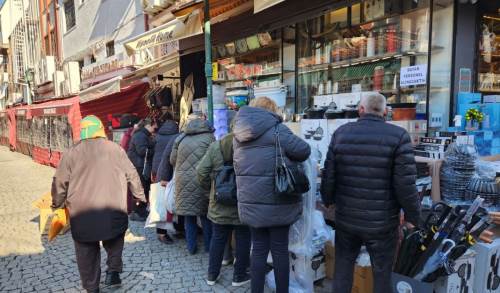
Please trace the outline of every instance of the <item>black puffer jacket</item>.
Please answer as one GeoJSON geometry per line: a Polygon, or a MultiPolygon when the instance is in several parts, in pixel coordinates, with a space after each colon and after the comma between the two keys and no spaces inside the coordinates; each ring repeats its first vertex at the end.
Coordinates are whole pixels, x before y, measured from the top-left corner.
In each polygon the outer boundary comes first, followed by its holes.
{"type": "MultiPolygon", "coordinates": [[[[154,140],[151,133],[145,128],[141,128],[134,133],[131,140],[127,154],[129,158],[132,162],[141,175],[147,174],[151,172],[152,160],[154,153],[154,140]],[[147,154],[147,160],[145,165],[146,156],[147,154]],[[146,167],[146,171],[144,171],[144,167],[146,167]]],[[[146,178],[150,178],[148,174],[146,178]]]]}
{"type": "MultiPolygon", "coordinates": [[[[163,155],[166,148],[168,144],[176,138],[179,132],[177,123],[171,120],[167,120],[161,127],[158,132],[155,138],[155,142],[154,155],[152,161],[152,174],[158,181],[159,179],[157,175],[159,174],[160,162],[162,162],[163,155]]],[[[171,156],[169,152],[168,157],[171,156]]]]}
{"type": "Polygon", "coordinates": [[[258,228],[263,227],[283,226],[292,224],[298,219],[302,211],[301,196],[279,196],[275,194],[274,182],[276,154],[275,141],[275,132],[278,127],[284,157],[288,157],[287,164],[305,161],[310,156],[310,146],[304,141],[292,133],[289,128],[282,124],[279,116],[263,109],[251,107],[243,107],[236,116],[233,129],[234,137],[233,143],[234,153],[234,167],[237,178],[238,200],[238,209],[241,222],[250,226],[258,228]]]}
{"type": "Polygon", "coordinates": [[[366,114],[356,122],[345,124],[335,132],[329,147],[322,179],[321,191],[324,202],[336,204],[336,224],[338,229],[352,233],[365,235],[372,238],[381,238],[394,231],[399,223],[399,213],[401,208],[404,210],[406,221],[417,225],[420,218],[420,205],[415,184],[416,178],[416,166],[410,136],[404,129],[385,122],[382,117],[366,114]]]}

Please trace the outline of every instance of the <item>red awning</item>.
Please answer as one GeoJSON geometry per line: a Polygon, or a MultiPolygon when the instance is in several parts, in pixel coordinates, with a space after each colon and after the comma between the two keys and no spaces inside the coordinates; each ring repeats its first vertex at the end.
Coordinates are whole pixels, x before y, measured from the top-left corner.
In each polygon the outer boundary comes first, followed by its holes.
{"type": "Polygon", "coordinates": [[[90,115],[96,115],[106,125],[108,114],[119,114],[134,113],[141,117],[146,117],[150,111],[143,98],[144,93],[149,89],[149,83],[140,83],[121,88],[120,92],[105,96],[95,100],[81,104],[80,109],[82,117],[90,115]]]}

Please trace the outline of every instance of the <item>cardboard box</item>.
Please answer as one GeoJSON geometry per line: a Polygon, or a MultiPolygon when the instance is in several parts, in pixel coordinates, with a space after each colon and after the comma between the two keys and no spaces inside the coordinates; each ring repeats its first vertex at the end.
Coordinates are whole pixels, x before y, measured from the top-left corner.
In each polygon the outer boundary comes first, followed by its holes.
{"type": "Polygon", "coordinates": [[[335,247],[333,242],[332,241],[328,241],[325,245],[325,270],[326,278],[333,280],[334,275],[335,261],[335,247]]]}
{"type": "Polygon", "coordinates": [[[372,270],[371,266],[364,267],[357,265],[355,266],[354,275],[352,293],[372,293],[373,291],[373,277],[372,270]]]}
{"type": "Polygon", "coordinates": [[[392,285],[394,293],[425,293],[429,292],[429,293],[433,292],[433,283],[427,283],[421,282],[403,275],[392,273],[392,285]]]}
{"type": "Polygon", "coordinates": [[[500,278],[499,274],[498,265],[500,261],[500,238],[496,238],[491,244],[481,243],[476,244],[473,249],[476,253],[476,269],[474,283],[474,292],[489,293],[495,293],[500,292],[500,286],[496,285],[495,279],[500,278]]]}
{"type": "Polygon", "coordinates": [[[472,250],[468,250],[463,256],[456,260],[454,268],[456,272],[448,276],[440,278],[434,283],[434,289],[435,293],[453,293],[472,292],[472,288],[474,287],[475,263],[475,257],[476,253],[472,250]]]}

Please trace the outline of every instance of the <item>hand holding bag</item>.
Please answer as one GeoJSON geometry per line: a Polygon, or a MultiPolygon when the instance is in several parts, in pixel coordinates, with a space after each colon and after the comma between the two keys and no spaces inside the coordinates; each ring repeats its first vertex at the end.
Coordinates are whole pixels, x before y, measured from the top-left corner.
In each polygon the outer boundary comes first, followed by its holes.
{"type": "Polygon", "coordinates": [[[279,129],[276,125],[275,138],[276,157],[275,182],[275,191],[279,196],[294,195],[300,194],[308,192],[310,188],[310,184],[308,179],[303,169],[302,168],[301,164],[292,164],[288,167],[285,160],[285,158],[283,155],[279,135],[279,129]]]}

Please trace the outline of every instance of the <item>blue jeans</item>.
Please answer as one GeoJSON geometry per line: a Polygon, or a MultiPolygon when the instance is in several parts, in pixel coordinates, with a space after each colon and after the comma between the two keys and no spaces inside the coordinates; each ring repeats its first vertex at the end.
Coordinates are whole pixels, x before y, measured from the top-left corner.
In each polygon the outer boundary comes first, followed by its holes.
{"type": "Polygon", "coordinates": [[[247,226],[221,225],[213,223],[213,235],[211,241],[209,260],[209,266],[208,271],[209,275],[215,276],[219,275],[223,259],[225,247],[229,240],[233,230],[235,231],[236,251],[236,262],[234,265],[234,277],[244,277],[249,266],[250,242],[250,231],[247,226]]]}
{"type": "MultiPolygon", "coordinates": [[[[197,234],[198,230],[197,221],[197,216],[184,216],[185,232],[186,239],[188,251],[191,253],[195,253],[197,249],[197,234]]],[[[200,216],[201,223],[203,228],[203,235],[205,250],[207,252],[209,252],[210,245],[212,234],[212,224],[210,220],[208,220],[206,216],[200,216]]]]}
{"type": "Polygon", "coordinates": [[[284,293],[288,292],[289,286],[289,254],[288,250],[289,232],[289,226],[284,226],[280,227],[258,228],[251,228],[252,246],[253,244],[251,259],[251,293],[260,293],[264,292],[265,277],[267,262],[267,258],[270,250],[272,255],[274,271],[276,283],[276,293],[284,293]]]}

